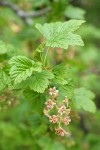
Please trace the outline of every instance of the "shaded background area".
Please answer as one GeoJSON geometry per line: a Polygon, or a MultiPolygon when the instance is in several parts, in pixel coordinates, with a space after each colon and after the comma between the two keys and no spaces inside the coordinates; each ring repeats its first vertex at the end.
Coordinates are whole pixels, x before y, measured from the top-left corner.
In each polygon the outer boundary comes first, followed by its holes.
{"type": "Polygon", "coordinates": [[[70,128],[72,133],[72,137],[68,138],[64,138],[57,136],[52,132],[53,128],[43,114],[39,114],[38,112],[31,113],[34,109],[34,105],[32,109],[24,99],[18,91],[13,91],[13,92],[5,90],[0,92],[0,150],[67,150],[65,149],[74,150],[100,150],[100,82],[99,84],[100,78],[100,0],[35,0],[0,0],[0,39],[7,43],[9,43],[15,47],[8,55],[0,55],[0,68],[14,55],[23,54],[28,56],[32,59],[34,51],[37,47],[43,40],[41,36],[38,31],[34,28],[35,23],[40,23],[62,21],[66,21],[70,19],[82,19],[87,21],[78,31],[82,37],[85,44],[85,47],[69,47],[68,51],[63,51],[60,49],[55,49],[55,51],[51,51],[50,55],[51,63],[56,64],[63,62],[67,63],[68,65],[72,67],[73,75],[75,79],[75,83],[77,87],[83,86],[93,91],[96,94],[95,101],[97,108],[97,112],[93,114],[82,111],[77,113],[81,116],[79,121],[77,114],[74,114],[70,128]]]}

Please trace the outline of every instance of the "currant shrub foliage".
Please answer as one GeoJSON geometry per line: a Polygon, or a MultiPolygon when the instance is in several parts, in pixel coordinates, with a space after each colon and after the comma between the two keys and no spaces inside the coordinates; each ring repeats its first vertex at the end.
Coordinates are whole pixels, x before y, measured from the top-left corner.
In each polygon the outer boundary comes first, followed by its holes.
{"type": "Polygon", "coordinates": [[[31,60],[24,56],[16,56],[12,58],[9,62],[10,66],[11,64],[10,72],[10,76],[12,80],[13,80],[15,84],[19,83],[24,80],[31,76],[33,72],[40,72],[41,70],[41,66],[42,64],[38,62],[33,62],[35,61],[31,60]]]}
{"type": "Polygon", "coordinates": [[[96,108],[94,102],[91,100],[93,100],[95,96],[94,93],[90,92],[92,91],[87,90],[84,88],[76,88],[74,92],[75,92],[74,100],[73,101],[75,104],[76,108],[81,109],[83,108],[85,111],[94,112],[96,111],[96,108]]]}
{"type": "Polygon", "coordinates": [[[80,36],[76,34],[72,33],[74,31],[79,28],[79,26],[83,23],[85,22],[82,20],[71,20],[63,23],[61,22],[52,23],[48,24],[47,23],[42,26],[41,24],[36,24],[36,27],[46,39],[46,46],[49,46],[54,48],[55,47],[66,49],[68,48],[68,45],[78,45],[83,46],[84,44],[80,36]]]}
{"type": "MultiPolygon", "coordinates": [[[[45,42],[40,45],[36,50],[34,54],[34,58],[32,59],[28,58],[25,56],[20,55],[14,56],[10,59],[8,63],[6,61],[5,65],[1,67],[0,74],[0,90],[3,90],[7,88],[10,90],[21,90],[25,98],[32,107],[34,111],[42,112],[43,111],[45,100],[46,102],[48,88],[55,86],[59,90],[61,97],[66,96],[71,100],[71,103],[73,103],[75,108],[80,109],[94,113],[97,110],[93,101],[94,97],[94,94],[90,91],[89,91],[84,88],[78,88],[76,87],[78,86],[74,85],[74,79],[71,73],[71,69],[68,68],[66,64],[59,64],[55,66],[52,66],[52,64],[48,63],[48,55],[51,48],[55,48],[55,47],[64,49],[66,50],[67,49],[69,45],[75,46],[76,45],[83,46],[84,44],[82,39],[81,36],[74,33],[80,26],[85,21],[81,20],[72,20],[65,22],[47,23],[43,24],[45,25],[37,24],[35,26],[41,33],[44,37],[45,38],[45,42]],[[36,54],[40,55],[37,59],[36,54]],[[5,69],[6,65],[9,68],[5,69]]],[[[9,53],[8,48],[8,47],[4,42],[0,41],[0,57],[6,54],[7,55],[9,55],[5,53],[9,53]]]]}

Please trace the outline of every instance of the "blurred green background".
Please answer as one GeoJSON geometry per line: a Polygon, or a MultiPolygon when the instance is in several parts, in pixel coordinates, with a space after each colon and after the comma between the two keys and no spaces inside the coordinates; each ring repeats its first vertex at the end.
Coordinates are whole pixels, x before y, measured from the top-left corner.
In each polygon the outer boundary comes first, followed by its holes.
{"type": "Polygon", "coordinates": [[[0,92],[0,150],[85,150],[100,150],[100,82],[99,84],[100,78],[100,0],[0,0],[0,40],[1,40],[12,45],[12,50],[8,54],[0,55],[0,67],[7,63],[8,60],[13,56],[19,54],[23,54],[29,56],[30,58],[33,57],[33,52],[37,47],[43,40],[41,36],[38,31],[34,28],[35,23],[41,23],[61,21],[66,21],[70,19],[81,19],[86,20],[86,23],[79,28],[78,32],[82,37],[85,44],[85,47],[69,47],[68,51],[63,51],[60,49],[56,49],[55,51],[51,51],[50,56],[52,63],[57,64],[62,62],[66,63],[72,67],[73,73],[77,87],[83,86],[94,92],[96,96],[95,101],[97,108],[97,112],[94,114],[81,111],[77,113],[81,116],[79,121],[77,118],[77,114],[72,118],[72,122],[70,125],[70,131],[72,132],[72,136],[70,138],[62,137],[57,136],[53,131],[53,126],[49,124],[48,119],[40,113],[33,108],[28,105],[20,91],[10,91],[6,90],[0,92]]]}

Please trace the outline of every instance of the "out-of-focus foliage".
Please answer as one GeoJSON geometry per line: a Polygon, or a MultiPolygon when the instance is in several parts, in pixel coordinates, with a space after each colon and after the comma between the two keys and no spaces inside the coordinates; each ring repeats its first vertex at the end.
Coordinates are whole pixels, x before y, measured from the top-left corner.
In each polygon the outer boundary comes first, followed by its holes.
{"type": "Polygon", "coordinates": [[[85,111],[94,112],[96,111],[96,108],[94,104],[94,103],[90,100],[94,98],[94,94],[92,92],[88,91],[87,90],[83,88],[78,88],[80,89],[75,89],[75,96],[74,103],[76,103],[77,108],[87,110],[85,111]],[[84,96],[85,94],[85,98],[83,98],[84,96]]]}
{"type": "MultiPolygon", "coordinates": [[[[100,150],[100,91],[100,49],[100,26],[99,28],[100,21],[99,17],[100,9],[100,0],[77,0],[75,1],[65,0],[11,0],[7,1],[15,4],[26,12],[37,11],[47,7],[51,7],[51,11],[42,16],[37,17],[33,18],[29,17],[26,21],[16,14],[12,9],[8,7],[4,7],[0,5],[0,71],[0,150],[56,150],[85,150],[100,150]],[[95,93],[95,101],[97,108],[96,114],[86,113],[82,109],[78,110],[78,114],[73,111],[71,116],[72,120],[70,127],[70,131],[72,132],[72,136],[70,138],[60,137],[56,135],[53,131],[53,126],[49,123],[47,118],[42,114],[43,109],[45,100],[44,94],[41,96],[32,91],[30,91],[26,88],[29,83],[28,81],[21,84],[16,84],[16,87],[12,87],[10,84],[8,71],[9,69],[9,65],[4,67],[12,56],[20,57],[17,55],[23,55],[24,62],[27,57],[33,58],[34,51],[38,46],[44,40],[36,29],[35,26],[36,23],[42,24],[47,22],[48,23],[59,21],[67,21],[70,19],[83,19],[87,22],[78,30],[78,34],[81,35],[84,42],[84,47],[80,47],[70,46],[67,51],[63,51],[59,48],[55,48],[55,50],[51,50],[50,55],[50,59],[53,65],[58,64],[63,62],[72,68],[72,76],[74,77],[74,81],[78,88],[76,91],[76,95],[79,91],[79,101],[81,98],[81,93],[84,98],[78,107],[83,108],[87,103],[85,97],[90,100],[90,107],[88,108],[91,113],[91,108],[92,106],[95,112],[95,106],[93,105],[91,100],[94,96],[91,92],[89,97],[80,91],[80,87],[84,87],[91,91],[95,93]],[[4,89],[6,85],[13,91],[4,89]],[[22,91],[18,89],[23,89],[25,95],[22,95],[22,91]],[[27,25],[27,21],[31,23],[31,25],[27,25]]],[[[28,77],[31,73],[33,71],[39,72],[41,68],[41,64],[34,65],[34,61],[29,63],[26,70],[29,71],[28,77]]],[[[16,78],[16,82],[22,80],[26,77],[23,69],[24,78],[21,78],[21,71],[16,77],[10,71],[12,78],[16,78]]],[[[52,75],[45,77],[43,73],[41,76],[44,80],[44,86],[47,86],[48,80],[52,75]]],[[[35,82],[30,84],[31,88],[37,90],[42,91],[39,86],[35,86],[35,82]]],[[[70,82],[71,93],[68,94],[71,96],[73,92],[73,87],[70,82]]],[[[56,78],[56,82],[59,82],[60,75],[56,78]]],[[[53,72],[57,75],[57,69],[55,68],[53,72]]],[[[63,76],[62,83],[66,84],[64,78],[63,76]]],[[[13,63],[11,63],[13,69],[17,70],[20,66],[17,68],[13,68],[13,63]]],[[[68,90],[67,88],[61,89],[59,90],[68,90]]],[[[41,47],[37,49],[41,52],[41,47]]]]}

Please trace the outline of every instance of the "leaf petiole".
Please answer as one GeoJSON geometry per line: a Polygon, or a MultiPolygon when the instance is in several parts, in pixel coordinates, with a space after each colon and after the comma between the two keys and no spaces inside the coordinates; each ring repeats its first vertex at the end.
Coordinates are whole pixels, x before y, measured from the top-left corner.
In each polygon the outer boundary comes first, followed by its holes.
{"type": "Polygon", "coordinates": [[[46,66],[46,62],[48,54],[50,48],[48,47],[46,51],[46,52],[43,63],[44,67],[46,66]]]}

